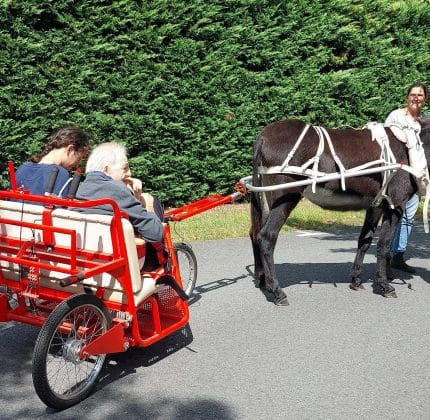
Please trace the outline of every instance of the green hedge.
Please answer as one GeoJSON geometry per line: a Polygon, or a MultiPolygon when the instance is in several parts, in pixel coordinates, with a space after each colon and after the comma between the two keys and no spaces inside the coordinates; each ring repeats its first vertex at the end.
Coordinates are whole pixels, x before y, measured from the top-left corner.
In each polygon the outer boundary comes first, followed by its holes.
{"type": "MultiPolygon", "coordinates": [[[[128,147],[133,173],[144,180],[147,190],[155,193],[168,204],[175,205],[215,193],[230,192],[235,181],[251,172],[251,145],[260,129],[270,121],[295,116],[311,123],[333,127],[349,125],[359,127],[370,121],[383,120],[389,111],[404,104],[405,88],[414,81],[427,82],[430,59],[430,8],[427,1],[351,0],[306,1],[232,0],[216,1],[184,0],[134,1],[2,0],[0,12],[0,117],[2,161],[13,160],[18,165],[39,148],[53,129],[64,124],[77,124],[93,133],[95,143],[111,140],[123,141],[128,147]]],[[[2,166],[0,182],[5,185],[8,176],[2,166]]]]}

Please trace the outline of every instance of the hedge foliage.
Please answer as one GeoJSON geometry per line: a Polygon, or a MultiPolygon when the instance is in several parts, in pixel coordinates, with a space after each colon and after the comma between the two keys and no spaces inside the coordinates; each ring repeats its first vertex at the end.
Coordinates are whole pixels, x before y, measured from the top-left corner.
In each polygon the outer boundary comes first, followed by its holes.
{"type": "MultiPolygon", "coordinates": [[[[428,82],[430,55],[430,8],[426,0],[395,1],[391,0],[284,0],[156,0],[137,1],[127,0],[0,0],[0,118],[2,161],[13,160],[17,165],[40,148],[52,130],[64,124],[75,124],[90,130],[96,143],[113,139],[127,144],[133,173],[144,180],[147,189],[172,206],[211,194],[230,192],[235,181],[251,172],[251,143],[265,124],[278,119],[297,117],[311,123],[333,127],[349,125],[359,127],[370,121],[383,120],[390,110],[403,105],[407,86],[415,81],[428,82]]],[[[2,166],[0,182],[5,186],[6,172],[2,166]]]]}

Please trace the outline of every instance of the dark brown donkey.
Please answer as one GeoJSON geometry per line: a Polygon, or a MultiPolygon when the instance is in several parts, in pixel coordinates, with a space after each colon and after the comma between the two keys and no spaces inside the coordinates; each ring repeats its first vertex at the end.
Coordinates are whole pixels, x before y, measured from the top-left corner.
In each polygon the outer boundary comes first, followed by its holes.
{"type": "MultiPolygon", "coordinates": [[[[352,268],[352,275],[351,289],[356,290],[362,288],[360,277],[364,256],[371,244],[377,226],[382,216],[382,222],[376,255],[377,260],[374,290],[386,297],[396,297],[394,287],[387,281],[387,266],[389,262],[390,246],[396,226],[400,219],[407,200],[417,191],[417,186],[412,176],[406,170],[398,170],[390,177],[386,190],[386,198],[381,201],[378,206],[371,204],[382,188],[384,173],[381,172],[345,178],[344,190],[339,179],[316,184],[316,192],[305,195],[312,201],[324,208],[336,210],[366,209],[366,217],[358,241],[358,249],[352,268]]],[[[288,305],[287,296],[280,287],[275,271],[274,250],[280,229],[303,196],[307,186],[295,186],[294,188],[252,193],[251,204],[252,227],[250,231],[255,261],[255,279],[262,289],[273,293],[275,305],[288,305]]],[[[303,122],[296,120],[285,120],[272,123],[264,128],[257,138],[254,145],[252,186],[272,186],[307,179],[304,175],[284,174],[261,174],[258,167],[270,167],[282,165],[296,143],[305,126],[303,122]]],[[[380,159],[382,149],[377,142],[372,140],[370,130],[340,129],[327,129],[333,145],[332,151],[326,141],[317,166],[318,172],[327,174],[339,172],[339,160],[346,170],[380,159]],[[333,149],[338,159],[333,158],[333,149]]],[[[290,166],[302,166],[314,158],[321,143],[316,128],[310,126],[298,148],[291,153],[290,166]]],[[[385,131],[396,162],[410,164],[405,144],[396,139],[390,129],[386,127],[385,131]]],[[[422,127],[421,136],[427,161],[430,157],[430,127],[422,127]]]]}

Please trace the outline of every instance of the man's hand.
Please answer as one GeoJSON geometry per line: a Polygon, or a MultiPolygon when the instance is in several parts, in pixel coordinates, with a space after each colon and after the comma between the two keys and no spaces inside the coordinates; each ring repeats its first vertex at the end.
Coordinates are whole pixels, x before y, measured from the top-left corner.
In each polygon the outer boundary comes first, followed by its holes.
{"type": "Polygon", "coordinates": [[[142,181],[136,178],[129,177],[125,179],[124,180],[124,181],[127,186],[133,193],[136,197],[138,199],[140,199],[142,193],[143,187],[142,181]]]}

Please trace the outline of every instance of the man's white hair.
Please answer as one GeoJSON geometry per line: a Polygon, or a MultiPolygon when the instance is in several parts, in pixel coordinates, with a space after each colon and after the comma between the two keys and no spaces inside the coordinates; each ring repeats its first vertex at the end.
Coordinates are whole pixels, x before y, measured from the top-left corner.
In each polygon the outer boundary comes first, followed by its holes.
{"type": "Polygon", "coordinates": [[[112,168],[127,159],[127,154],[125,146],[121,144],[114,142],[107,142],[99,145],[93,149],[87,161],[86,168],[86,173],[93,171],[104,171],[106,167],[112,168]]]}

